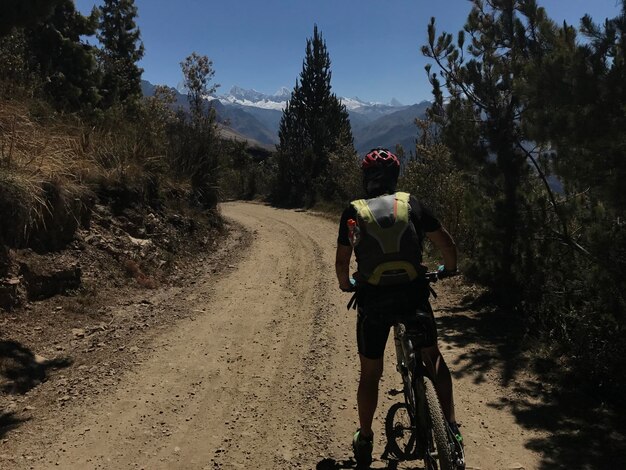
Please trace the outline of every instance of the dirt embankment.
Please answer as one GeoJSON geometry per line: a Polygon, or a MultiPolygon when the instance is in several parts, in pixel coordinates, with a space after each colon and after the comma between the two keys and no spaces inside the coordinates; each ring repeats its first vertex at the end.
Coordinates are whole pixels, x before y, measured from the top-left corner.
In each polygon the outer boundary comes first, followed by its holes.
{"type": "MultiPolygon", "coordinates": [[[[65,340],[78,354],[75,364],[53,373],[48,381],[24,395],[10,395],[12,411],[2,416],[1,468],[214,469],[354,469],[349,442],[356,425],[355,394],[358,374],[353,312],[345,311],[347,296],[337,290],[333,272],[336,231],[333,222],[305,213],[278,210],[256,204],[230,203],[222,206],[223,213],[252,235],[248,248],[239,228],[229,246],[222,246],[222,262],[209,257],[199,264],[190,264],[181,283],[139,293],[111,292],[104,326],[65,333],[65,340]],[[117,347],[103,352],[110,341],[117,347]]],[[[439,323],[441,347],[454,375],[457,413],[467,445],[468,469],[620,468],[601,466],[608,462],[599,432],[606,423],[600,415],[594,423],[558,410],[561,403],[551,386],[526,370],[525,356],[519,352],[510,320],[491,310],[473,310],[464,306],[475,294],[456,279],[437,287],[440,296],[434,303],[439,323]],[[583,450],[579,443],[582,436],[591,445],[583,450]],[[578,445],[564,445],[568,436],[578,445]]],[[[420,462],[391,462],[383,459],[385,440],[383,425],[385,414],[398,397],[387,392],[400,386],[389,347],[375,427],[376,436],[373,468],[421,469],[420,462]]]]}

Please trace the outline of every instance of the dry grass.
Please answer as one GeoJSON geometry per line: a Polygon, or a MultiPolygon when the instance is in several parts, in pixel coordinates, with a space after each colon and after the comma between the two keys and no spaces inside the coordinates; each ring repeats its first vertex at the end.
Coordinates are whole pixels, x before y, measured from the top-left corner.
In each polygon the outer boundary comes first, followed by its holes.
{"type": "Polygon", "coordinates": [[[0,105],[0,218],[11,221],[10,225],[0,226],[0,237],[4,236],[6,243],[24,244],[32,233],[45,231],[51,223],[66,222],[73,223],[71,218],[78,219],[94,188],[115,185],[142,184],[145,174],[138,155],[142,149],[134,143],[133,135],[120,129],[114,133],[91,129],[75,118],[60,116],[44,109],[40,118],[31,117],[27,104],[3,101],[0,105]]]}
{"type": "Polygon", "coordinates": [[[38,123],[31,118],[25,105],[8,102],[2,102],[0,108],[0,167],[21,173],[36,180],[44,176],[48,180],[76,180],[85,168],[86,165],[90,166],[90,161],[87,157],[86,133],[84,127],[79,124],[69,124],[59,119],[48,119],[45,124],[38,123]]]}
{"type": "Polygon", "coordinates": [[[11,241],[18,243],[28,239],[29,234],[36,230],[45,229],[45,224],[52,220],[54,211],[69,211],[84,195],[86,189],[80,181],[82,174],[93,165],[87,157],[84,141],[84,129],[79,125],[50,119],[44,125],[31,118],[25,104],[4,101],[0,105],[0,217],[11,222],[0,233],[11,241]]]}

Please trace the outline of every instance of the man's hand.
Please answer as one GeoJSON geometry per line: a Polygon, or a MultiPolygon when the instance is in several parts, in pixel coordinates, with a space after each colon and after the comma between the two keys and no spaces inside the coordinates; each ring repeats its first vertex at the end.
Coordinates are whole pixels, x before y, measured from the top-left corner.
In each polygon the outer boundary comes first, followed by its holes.
{"type": "Polygon", "coordinates": [[[443,265],[440,265],[437,270],[437,276],[440,280],[445,278],[454,276],[458,274],[457,268],[452,270],[448,269],[443,265]]]}
{"type": "Polygon", "coordinates": [[[426,235],[429,239],[442,254],[445,268],[448,272],[456,272],[457,266],[457,255],[456,244],[450,235],[444,227],[440,227],[439,229],[433,232],[427,232],[426,235]]]}
{"type": "Polygon", "coordinates": [[[340,282],[340,289],[344,292],[352,292],[356,291],[356,281],[353,277],[349,279],[350,282],[346,285],[342,285],[340,282]]]}

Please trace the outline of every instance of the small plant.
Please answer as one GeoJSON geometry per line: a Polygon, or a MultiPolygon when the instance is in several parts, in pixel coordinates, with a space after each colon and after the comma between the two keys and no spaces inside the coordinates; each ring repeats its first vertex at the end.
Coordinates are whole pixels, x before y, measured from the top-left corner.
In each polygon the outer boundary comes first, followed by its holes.
{"type": "Polygon", "coordinates": [[[123,264],[127,274],[135,279],[140,286],[149,289],[154,289],[158,287],[156,281],[150,277],[145,274],[142,270],[139,264],[133,260],[127,259],[123,264]]]}

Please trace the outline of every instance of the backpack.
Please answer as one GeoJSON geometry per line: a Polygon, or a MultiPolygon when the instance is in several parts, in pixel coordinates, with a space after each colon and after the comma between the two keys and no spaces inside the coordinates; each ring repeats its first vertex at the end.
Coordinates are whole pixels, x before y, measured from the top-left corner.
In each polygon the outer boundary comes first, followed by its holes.
{"type": "Polygon", "coordinates": [[[371,199],[356,200],[350,203],[356,209],[359,232],[359,240],[354,246],[358,267],[358,271],[362,278],[372,285],[379,286],[404,284],[413,281],[425,272],[425,268],[421,265],[422,239],[411,219],[410,194],[402,192],[398,192],[394,194],[381,196],[371,199]]]}

